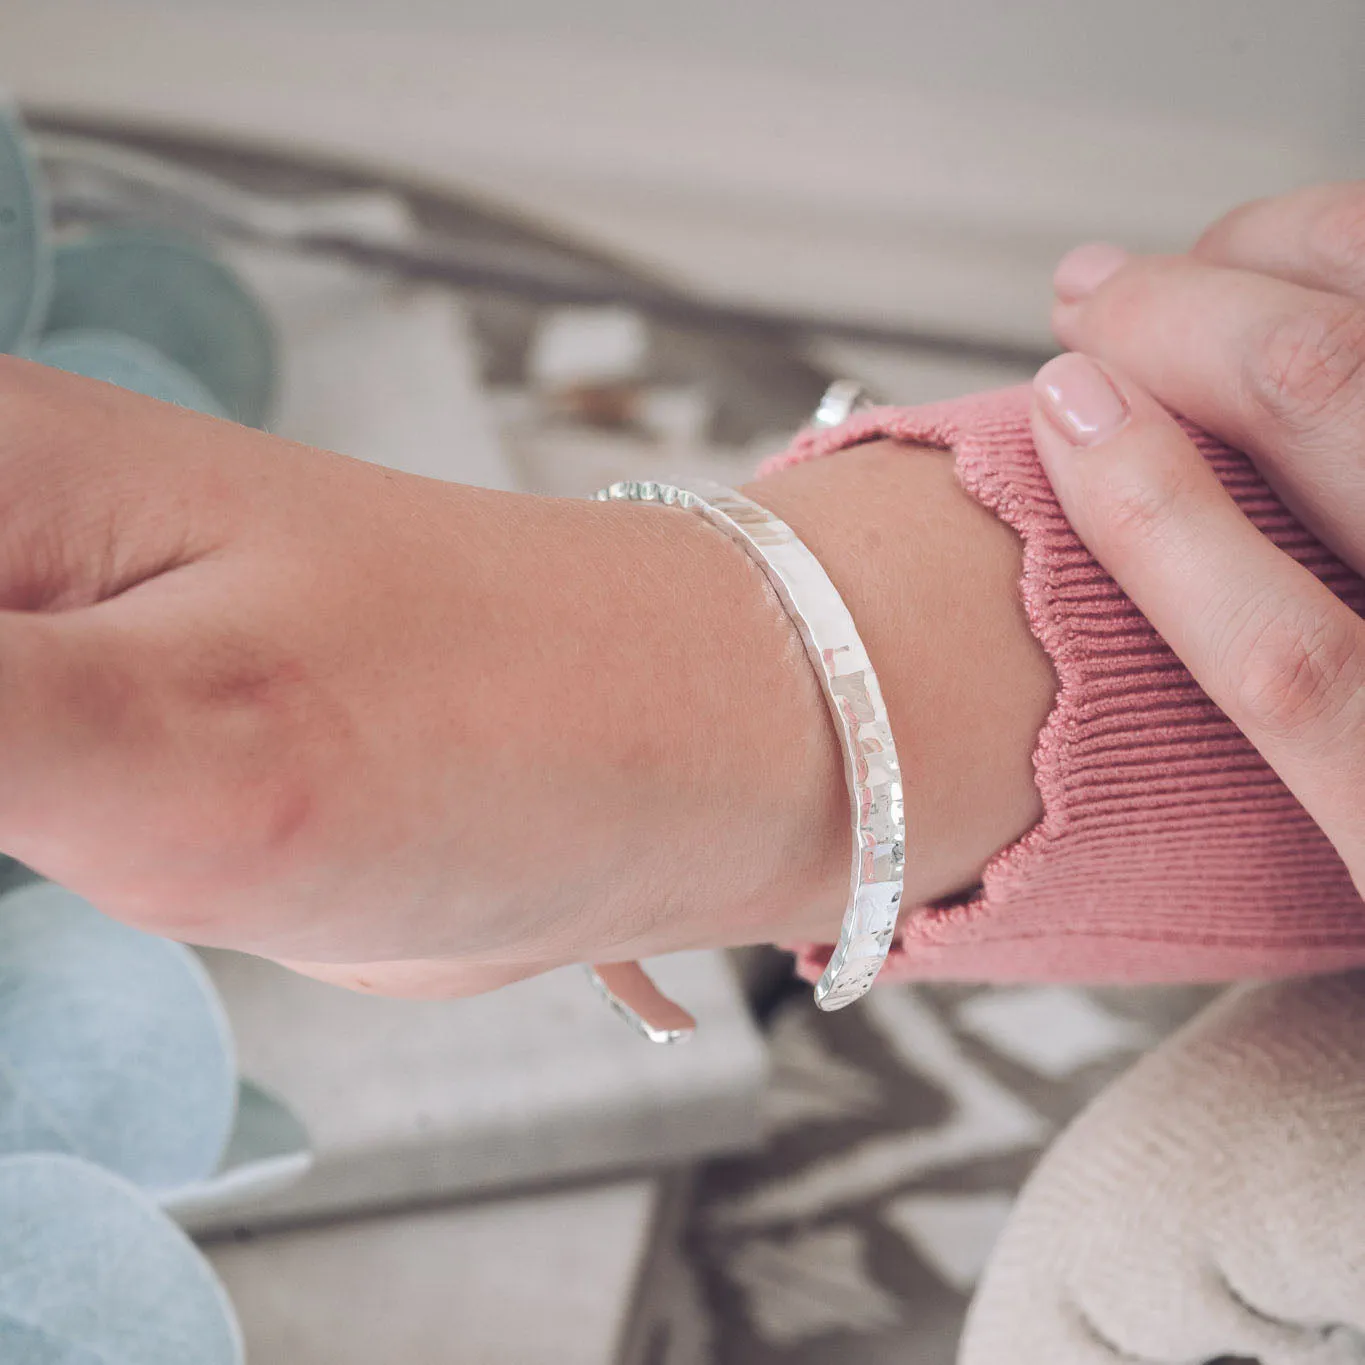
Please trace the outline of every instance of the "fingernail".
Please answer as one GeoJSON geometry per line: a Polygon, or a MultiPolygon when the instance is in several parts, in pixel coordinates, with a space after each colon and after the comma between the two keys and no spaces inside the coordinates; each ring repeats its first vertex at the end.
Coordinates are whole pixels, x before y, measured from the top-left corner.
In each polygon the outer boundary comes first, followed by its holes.
{"type": "Polygon", "coordinates": [[[1057,266],[1052,281],[1054,292],[1063,301],[1076,302],[1087,298],[1128,260],[1128,253],[1119,247],[1108,243],[1098,242],[1080,246],[1068,253],[1057,266]]]}
{"type": "Polygon", "coordinates": [[[1096,445],[1119,430],[1128,420],[1130,411],[1127,401],[1100,367],[1087,357],[1076,353],[1067,353],[1046,363],[1035,376],[1033,388],[1042,409],[1053,425],[1071,444],[1083,447],[1096,445]]]}

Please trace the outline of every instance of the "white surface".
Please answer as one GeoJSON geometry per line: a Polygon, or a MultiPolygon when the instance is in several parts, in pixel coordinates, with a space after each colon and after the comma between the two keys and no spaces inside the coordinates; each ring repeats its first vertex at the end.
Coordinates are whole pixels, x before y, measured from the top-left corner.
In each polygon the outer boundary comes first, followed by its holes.
{"type": "Polygon", "coordinates": [[[747,1308],[763,1337],[777,1344],[793,1346],[826,1331],[848,1330],[871,1333],[896,1326],[901,1320],[900,1301],[879,1286],[869,1271],[865,1236],[861,1228],[836,1226],[826,1228],[798,1229],[793,1235],[742,1242],[726,1262],[727,1274],[746,1292],[747,1308]]]}
{"type": "Polygon", "coordinates": [[[598,489],[621,479],[686,480],[705,477],[735,486],[750,481],[762,457],[786,447],[791,436],[777,435],[759,451],[718,450],[696,445],[675,445],[647,442],[634,435],[531,423],[521,426],[509,422],[505,440],[528,486],[541,493],[569,497],[590,496],[598,489]]]}
{"type": "Polygon", "coordinates": [[[1154,1041],[1149,1030],[1134,1021],[1112,1015],[1081,990],[1064,987],[1029,987],[986,992],[970,997],[956,1009],[959,1026],[983,1039],[992,1048],[1048,1078],[1059,1080],[1092,1063],[1113,1058],[1116,1054],[1140,1050],[1154,1041]]]}
{"type": "Polygon", "coordinates": [[[833,1053],[827,1045],[825,1036],[808,1014],[794,1010],[778,1011],[772,1023],[769,1043],[777,1060],[772,1080],[764,1097],[765,1120],[770,1133],[779,1133],[821,1121],[859,1120],[876,1114],[885,1102],[883,1079],[859,1067],[846,1055],[833,1053]]]}
{"type": "Polygon", "coordinates": [[[1354,139],[1362,106],[1358,73],[1365,42],[1359,0],[1200,0],[1147,0],[1141,5],[1074,0],[1037,0],[1011,5],[969,0],[845,0],[835,13],[821,0],[691,0],[686,6],[648,6],[628,0],[508,0],[452,6],[448,0],[172,0],[181,9],[287,11],[323,19],[381,15],[392,24],[437,26],[477,35],[585,40],[650,53],[725,57],[730,61],[812,75],[854,76],[871,85],[912,83],[921,90],[957,95],[965,89],[1086,112],[1099,104],[1140,113],[1158,106],[1166,113],[1231,127],[1288,130],[1307,136],[1354,139]]]}
{"type": "Polygon", "coordinates": [[[947,1284],[965,1295],[971,1293],[1008,1218],[1014,1200],[1008,1195],[999,1192],[914,1194],[889,1202],[882,1216],[907,1238],[928,1264],[934,1268],[947,1284]]]}
{"type": "Polygon", "coordinates": [[[230,257],[266,303],[281,340],[281,393],[272,429],[291,438],[409,473],[502,489],[513,489],[516,479],[496,434],[478,376],[476,352],[462,304],[448,290],[398,283],[331,262],[240,249],[230,257]]]}
{"type": "Polygon", "coordinates": [[[647,359],[648,339],[646,324],[639,314],[620,308],[562,308],[548,313],[539,323],[528,359],[528,369],[534,382],[547,386],[628,380],[641,372],[647,359]]]}
{"type": "Polygon", "coordinates": [[[591,1173],[662,1166],[751,1145],[759,1138],[758,1097],[765,1078],[766,1051],[723,954],[693,952],[659,960],[653,967],[663,989],[696,1013],[701,1025],[693,1041],[673,1049],[653,1046],[638,1038],[604,1007],[578,968],[566,969],[486,995],[457,1001],[403,1001],[360,995],[309,980],[255,958],[212,951],[205,955],[233,1022],[242,1073],[286,1098],[312,1135],[316,1163],[308,1177],[263,1204],[225,1214],[216,1210],[207,1226],[255,1225],[299,1216],[387,1206],[591,1173]]]}
{"type": "Polygon", "coordinates": [[[1033,367],[910,352],[895,348],[822,341],[810,347],[811,358],[835,374],[857,378],[867,385],[874,400],[899,405],[913,405],[955,398],[965,394],[1000,388],[1028,381],[1032,377],[1033,367]]]}
{"type": "Polygon", "coordinates": [[[710,1215],[717,1228],[741,1228],[774,1221],[811,1224],[831,1210],[921,1177],[939,1167],[1039,1148],[1051,1133],[1051,1123],[975,1061],[912,987],[886,985],[870,993],[860,1005],[864,1021],[881,1033],[901,1062],[951,1098],[951,1106],[943,1122],[935,1127],[883,1133],[850,1145],[839,1154],[801,1171],[778,1174],[747,1193],[715,1208],[710,1215]]]}
{"type": "Polygon", "coordinates": [[[596,1365],[612,1362],[629,1314],[658,1196],[653,1181],[636,1182],[457,1209],[435,1210],[268,1236],[245,1244],[224,1243],[210,1248],[210,1258],[232,1297],[243,1325],[250,1365],[596,1365]]]}
{"type": "Polygon", "coordinates": [[[1009,337],[1046,338],[1050,267],[1064,248],[1081,238],[1113,236],[1134,247],[1178,245],[1233,202],[1307,181],[1365,171],[1360,74],[1365,33],[1357,0],[1204,0],[1097,6],[1090,0],[1046,0],[1021,6],[853,0],[835,10],[808,0],[782,5],[637,6],[611,0],[556,6],[541,0],[505,5],[255,0],[6,0],[0,29],[5,75],[22,97],[69,109],[240,134],[272,144],[308,145],[471,188],[665,269],[703,290],[773,302],[856,312],[1009,337]]]}

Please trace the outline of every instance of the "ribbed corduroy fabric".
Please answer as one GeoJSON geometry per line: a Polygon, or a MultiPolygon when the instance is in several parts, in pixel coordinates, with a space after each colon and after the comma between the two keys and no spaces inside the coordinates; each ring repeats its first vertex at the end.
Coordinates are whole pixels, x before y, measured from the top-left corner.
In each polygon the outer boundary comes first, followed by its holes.
{"type": "MultiPolygon", "coordinates": [[[[979,893],[959,905],[907,909],[883,978],[929,977],[965,980],[1217,980],[1329,970],[1365,963],[1365,907],[1330,844],[1239,731],[1226,720],[1071,530],[1033,449],[1028,423],[1029,389],[1017,388],[927,407],[872,409],[831,430],[805,432],[761,474],[882,437],[953,451],[960,484],[1019,534],[1023,543],[1022,597],[1031,627],[1056,669],[1059,697],[1035,748],[1034,765],[1045,814],[1038,826],[989,864],[979,893]]],[[[1365,583],[1312,538],[1287,512],[1246,457],[1191,429],[1198,446],[1247,515],[1276,543],[1314,572],[1356,610],[1365,609],[1365,583]]],[[[813,979],[828,959],[829,945],[798,948],[800,970],[813,979]]]]}

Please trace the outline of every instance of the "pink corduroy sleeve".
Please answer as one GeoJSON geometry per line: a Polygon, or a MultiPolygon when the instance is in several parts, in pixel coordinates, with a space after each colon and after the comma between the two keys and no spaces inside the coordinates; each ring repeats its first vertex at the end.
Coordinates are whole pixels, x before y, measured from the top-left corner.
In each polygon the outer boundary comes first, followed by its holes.
{"type": "MultiPolygon", "coordinates": [[[[1295,974],[1365,964],[1365,907],[1333,848],[1240,732],[1224,718],[1070,528],[1035,455],[1028,427],[1029,390],[1014,389],[927,407],[872,409],[831,430],[806,432],[762,474],[882,437],[952,451],[962,487],[1017,532],[1023,543],[1022,599],[1029,623],[1056,670],[1059,695],[1033,754],[1044,818],[1029,834],[991,860],[977,893],[957,904],[907,909],[882,979],[945,978],[961,980],[1206,981],[1295,974]]],[[[1365,609],[1365,584],[1293,520],[1244,456],[1192,429],[1191,434],[1241,508],[1269,538],[1305,565],[1357,611],[1365,609]]],[[[801,974],[814,979],[827,961],[830,945],[804,945],[797,949],[801,974]]]]}

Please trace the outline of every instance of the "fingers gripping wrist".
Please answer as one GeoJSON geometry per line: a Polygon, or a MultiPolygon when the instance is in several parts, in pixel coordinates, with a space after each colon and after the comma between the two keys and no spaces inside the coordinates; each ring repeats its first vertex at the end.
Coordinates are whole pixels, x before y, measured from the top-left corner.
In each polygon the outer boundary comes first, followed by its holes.
{"type": "Polygon", "coordinates": [[[1034,437],[1039,454],[1075,531],[1171,646],[1203,688],[1267,759],[1352,866],[1365,847],[1356,810],[1365,761],[1365,623],[1317,577],[1265,537],[1241,511],[1180,426],[1131,381],[1076,354],[1044,366],[1035,385],[1034,437]],[[1079,404],[1095,406],[1096,385],[1111,389],[1122,419],[1095,433],[1072,412],[1079,404]]]}

